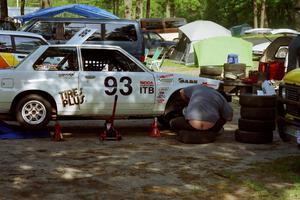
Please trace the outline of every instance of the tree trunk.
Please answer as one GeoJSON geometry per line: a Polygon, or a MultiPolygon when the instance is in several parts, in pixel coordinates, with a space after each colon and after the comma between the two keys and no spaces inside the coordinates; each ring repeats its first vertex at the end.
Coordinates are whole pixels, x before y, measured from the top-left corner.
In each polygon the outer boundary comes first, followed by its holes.
{"type": "Polygon", "coordinates": [[[134,18],[138,19],[142,18],[143,4],[143,0],[136,0],[136,17],[134,18]]]}
{"type": "Polygon", "coordinates": [[[1,0],[0,7],[0,13],[1,11],[0,15],[0,19],[2,20],[5,20],[8,16],[8,11],[7,0],[1,0]]]}
{"type": "Polygon", "coordinates": [[[147,0],[146,3],[146,18],[150,18],[150,0],[147,0]]]}
{"type": "Polygon", "coordinates": [[[170,15],[171,17],[175,17],[175,4],[174,0],[170,0],[170,15]]]}
{"type": "Polygon", "coordinates": [[[262,3],[261,8],[261,10],[260,15],[261,13],[260,20],[260,28],[262,28],[266,27],[267,23],[266,8],[266,0],[262,0],[261,5],[262,3]]]}
{"type": "Polygon", "coordinates": [[[170,16],[170,0],[166,0],[166,6],[165,4],[166,8],[166,12],[165,10],[166,13],[166,16],[165,17],[169,18],[170,16]]]}
{"type": "Polygon", "coordinates": [[[115,15],[118,16],[119,14],[119,5],[120,1],[118,0],[116,0],[116,11],[115,15]]]}
{"type": "Polygon", "coordinates": [[[294,7],[294,12],[295,22],[295,26],[294,28],[298,31],[300,31],[300,0],[297,0],[294,7]]]}
{"type": "Polygon", "coordinates": [[[51,0],[41,0],[41,8],[46,8],[51,7],[51,2],[52,4],[51,0]]]}
{"type": "Polygon", "coordinates": [[[20,0],[20,14],[23,15],[25,14],[25,0],[20,0]]]}
{"type": "Polygon", "coordinates": [[[255,0],[253,0],[253,18],[254,16],[253,21],[254,28],[258,28],[258,17],[257,14],[258,16],[257,10],[258,12],[257,7],[257,1],[255,0]]]}
{"type": "Polygon", "coordinates": [[[125,19],[131,19],[132,13],[131,14],[132,5],[132,1],[130,0],[124,0],[125,10],[125,19]]]}

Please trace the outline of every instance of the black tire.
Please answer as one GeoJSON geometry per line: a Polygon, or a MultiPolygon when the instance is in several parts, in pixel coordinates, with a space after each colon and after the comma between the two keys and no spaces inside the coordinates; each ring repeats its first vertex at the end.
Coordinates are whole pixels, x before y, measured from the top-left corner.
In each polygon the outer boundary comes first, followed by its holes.
{"type": "Polygon", "coordinates": [[[34,130],[44,128],[49,122],[51,118],[51,114],[52,110],[51,105],[46,99],[39,95],[33,94],[24,97],[17,103],[16,108],[16,120],[18,121],[20,125],[27,129],[32,129],[34,130]]]}
{"type": "Polygon", "coordinates": [[[172,111],[170,112],[165,115],[159,116],[157,119],[158,121],[163,127],[168,128],[170,127],[170,121],[175,118],[183,115],[181,114],[183,113],[179,113],[178,111],[172,111]]]}
{"type": "Polygon", "coordinates": [[[277,120],[277,127],[278,133],[280,137],[283,142],[287,142],[291,141],[291,138],[289,137],[288,136],[285,132],[286,123],[283,119],[279,118],[277,120]]]}
{"type": "Polygon", "coordinates": [[[166,54],[166,58],[170,58],[170,57],[173,53],[175,49],[175,46],[170,46],[172,47],[169,47],[166,54]]]}
{"type": "Polygon", "coordinates": [[[238,126],[239,130],[248,131],[256,131],[258,132],[271,131],[275,130],[276,126],[275,120],[257,120],[241,119],[241,117],[238,121],[238,126]]]}
{"type": "Polygon", "coordinates": [[[240,114],[242,119],[263,120],[275,120],[276,114],[276,109],[274,108],[263,108],[247,107],[243,107],[243,105],[240,109],[240,114]]]}
{"type": "Polygon", "coordinates": [[[219,76],[221,75],[223,71],[222,67],[218,66],[201,66],[200,73],[200,75],[206,75],[215,76],[219,76]]]}
{"type": "Polygon", "coordinates": [[[239,142],[245,143],[256,144],[261,144],[272,143],[273,141],[273,133],[272,131],[266,132],[252,132],[248,131],[236,130],[235,135],[235,140],[239,142]]]}
{"type": "Polygon", "coordinates": [[[179,130],[176,139],[181,142],[189,144],[201,144],[210,143],[215,141],[218,134],[217,132],[213,132],[209,131],[205,132],[206,131],[197,131],[179,130]]]}
{"type": "Polygon", "coordinates": [[[252,94],[246,93],[239,95],[239,103],[241,106],[250,107],[275,107],[276,105],[277,98],[275,95],[271,96],[263,96],[252,94]]]}
{"type": "Polygon", "coordinates": [[[225,63],[224,66],[224,72],[245,72],[246,70],[246,65],[244,64],[229,64],[225,63]]]}

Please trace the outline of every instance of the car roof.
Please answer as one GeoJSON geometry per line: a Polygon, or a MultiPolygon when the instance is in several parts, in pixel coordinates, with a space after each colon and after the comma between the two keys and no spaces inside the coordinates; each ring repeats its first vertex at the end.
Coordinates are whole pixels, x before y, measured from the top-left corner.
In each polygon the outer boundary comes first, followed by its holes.
{"type": "Polygon", "coordinates": [[[94,44],[51,44],[49,45],[43,45],[41,46],[57,47],[86,47],[97,48],[114,49],[126,51],[124,49],[118,46],[110,45],[94,44]]]}
{"type": "Polygon", "coordinates": [[[41,35],[33,33],[20,31],[12,31],[4,30],[0,30],[0,35],[5,35],[3,34],[8,35],[20,36],[35,37],[40,38],[44,40],[45,40],[41,35]]]}

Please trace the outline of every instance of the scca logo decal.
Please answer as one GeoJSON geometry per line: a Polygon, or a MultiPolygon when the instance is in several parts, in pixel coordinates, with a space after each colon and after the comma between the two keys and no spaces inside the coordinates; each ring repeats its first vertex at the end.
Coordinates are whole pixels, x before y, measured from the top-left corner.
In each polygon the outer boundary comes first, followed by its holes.
{"type": "Polygon", "coordinates": [[[59,92],[62,101],[63,107],[70,106],[78,105],[83,103],[84,101],[85,95],[83,95],[82,90],[82,88],[79,89],[75,88],[74,89],[62,91],[63,92],[59,92]]]}

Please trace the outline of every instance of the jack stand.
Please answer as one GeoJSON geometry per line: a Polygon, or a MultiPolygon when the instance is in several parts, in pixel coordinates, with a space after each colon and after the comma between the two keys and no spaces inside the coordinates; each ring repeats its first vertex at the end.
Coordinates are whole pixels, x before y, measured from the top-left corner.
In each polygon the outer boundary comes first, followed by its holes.
{"type": "Polygon", "coordinates": [[[116,140],[118,141],[122,139],[122,137],[120,133],[114,128],[114,123],[116,107],[117,103],[118,95],[115,95],[115,97],[114,102],[112,115],[110,119],[108,120],[106,120],[105,125],[104,123],[105,128],[104,132],[100,134],[100,141],[109,140],[116,140]]]}
{"type": "Polygon", "coordinates": [[[57,120],[54,127],[54,130],[55,128],[53,135],[51,135],[51,140],[54,141],[62,141],[64,140],[63,137],[61,130],[61,126],[57,120]]]}

